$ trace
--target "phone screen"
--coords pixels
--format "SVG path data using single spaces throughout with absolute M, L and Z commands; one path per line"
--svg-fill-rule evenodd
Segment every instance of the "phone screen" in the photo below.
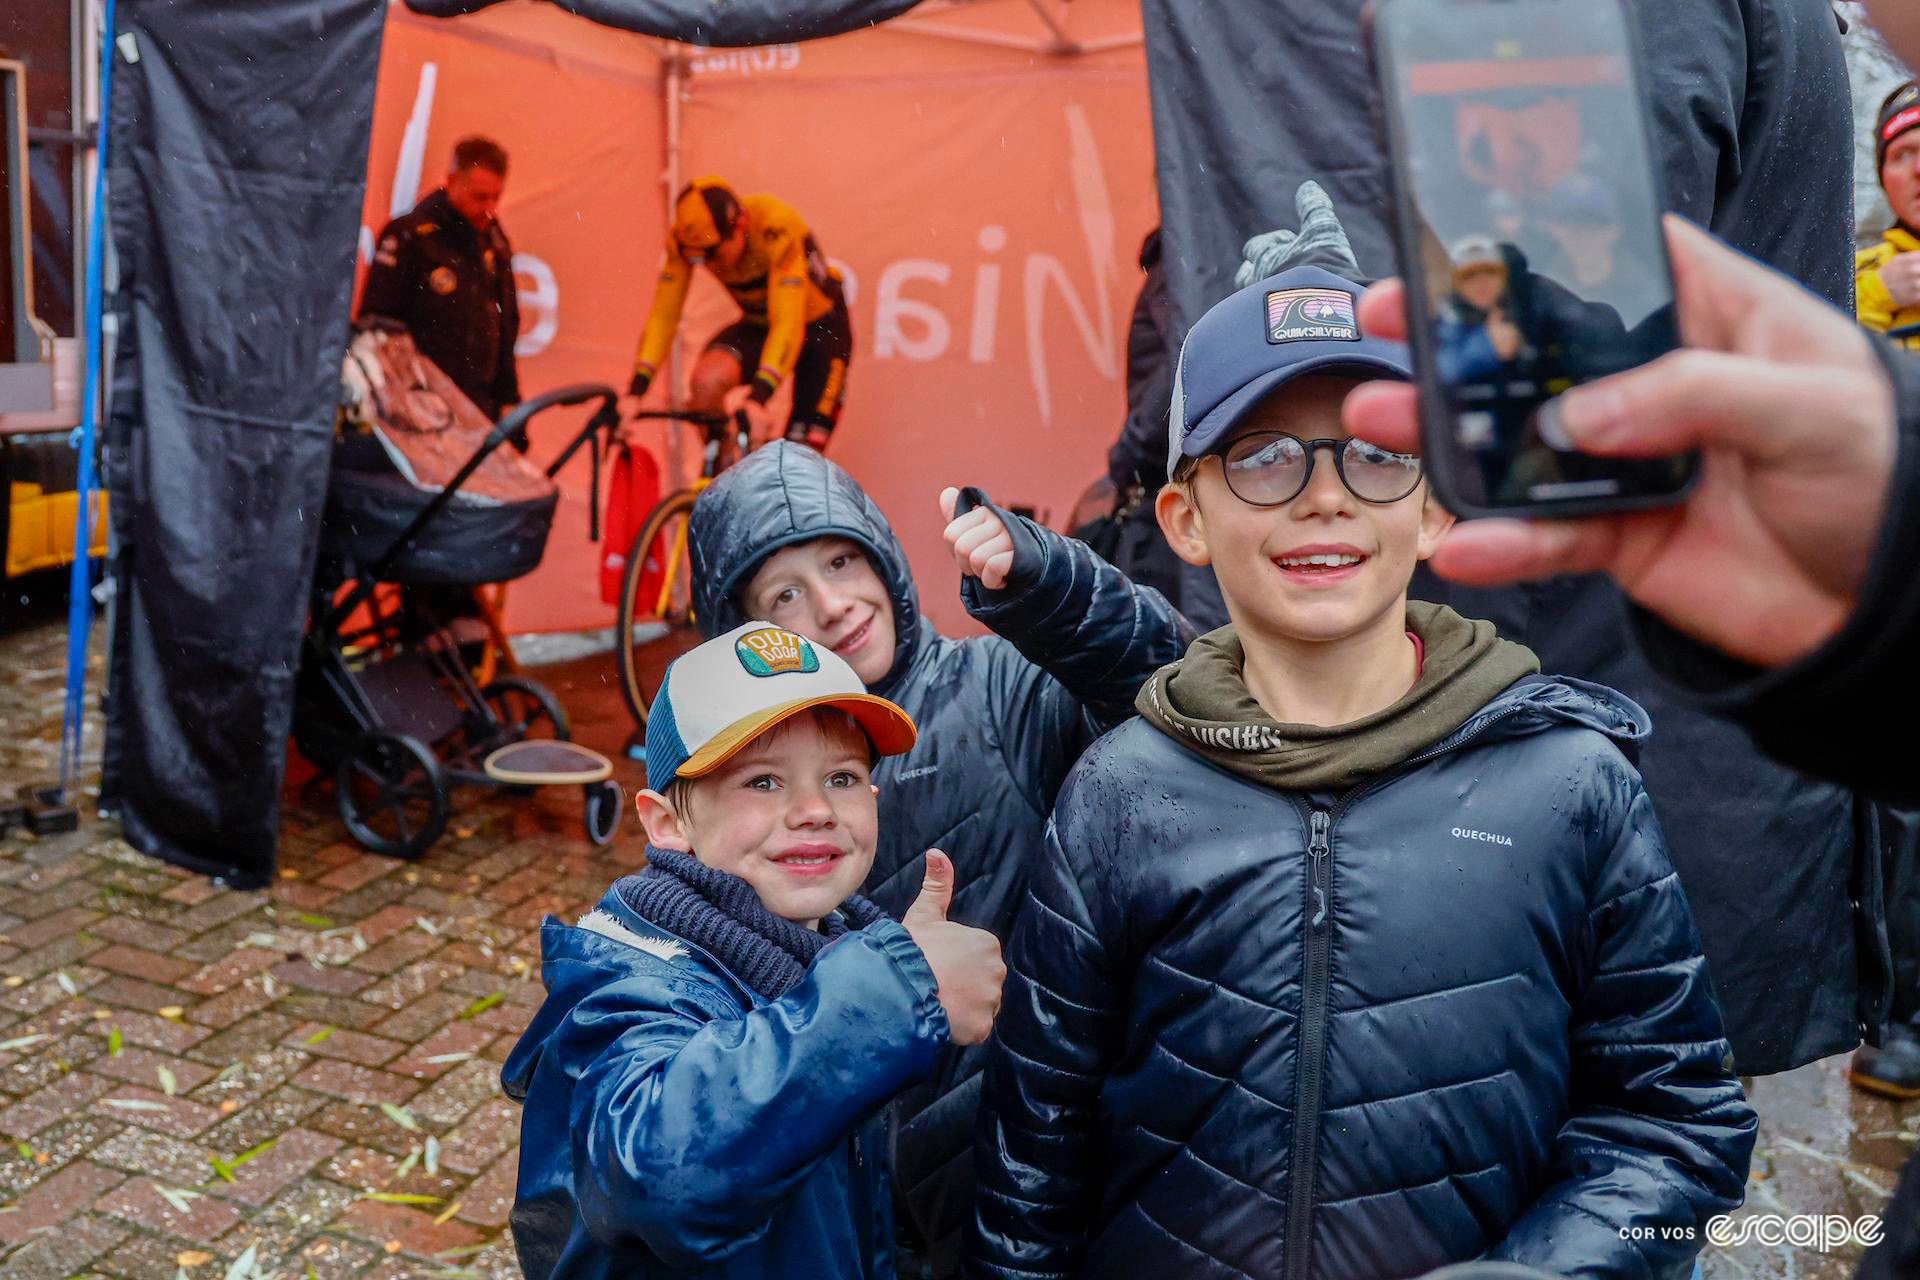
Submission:
M 1683 492 L 1695 466 L 1691 457 L 1624 462 L 1572 452 L 1551 401 L 1571 387 L 1646 363 L 1678 345 L 1671 283 L 1626 13 L 1617 0 L 1388 0 L 1377 19 L 1396 145 L 1410 305 L 1424 311 L 1425 331 L 1414 335 L 1430 403 L 1451 453 L 1436 477 L 1468 506 L 1483 509 L 1613 505 Z

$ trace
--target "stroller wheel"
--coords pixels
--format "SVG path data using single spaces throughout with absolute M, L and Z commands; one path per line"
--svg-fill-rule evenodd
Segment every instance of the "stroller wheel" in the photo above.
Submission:
M 585 786 L 585 820 L 588 837 L 595 846 L 604 847 L 610 844 L 618 828 L 623 799 L 622 790 L 617 782 L 608 779 Z
M 439 837 L 445 827 L 449 808 L 447 787 L 438 759 L 417 738 L 375 729 L 356 737 L 336 770 L 337 799 L 342 818 L 352 836 L 367 849 L 388 856 L 411 859 L 420 855 Z
M 507 736 L 506 742 L 535 738 L 551 738 L 563 741 L 570 740 L 570 727 L 566 712 L 552 692 L 538 681 L 510 675 L 497 678 L 482 689 L 482 697 Z

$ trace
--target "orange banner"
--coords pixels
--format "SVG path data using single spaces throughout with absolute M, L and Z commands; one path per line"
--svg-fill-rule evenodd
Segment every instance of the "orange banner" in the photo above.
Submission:
M 1124 413 L 1124 329 L 1139 280 L 1134 253 L 1156 216 L 1143 53 L 1124 31 L 1139 11 L 1122 0 L 1085 0 L 1085 11 L 1122 33 L 1101 39 L 1104 51 L 1068 56 L 1029 52 L 986 24 L 969 40 L 894 25 L 810 45 L 691 53 L 678 117 L 680 178 L 719 173 L 743 193 L 771 192 L 796 207 L 847 279 L 856 338 L 845 413 L 829 454 L 867 486 L 903 536 L 930 614 L 944 630 L 968 630 L 934 500 L 944 484 L 981 484 L 1003 504 L 1032 506 L 1058 528 L 1081 489 L 1098 475 Z M 388 21 L 374 125 L 362 260 L 385 219 L 440 183 L 453 140 L 476 131 L 499 139 L 512 156 L 500 221 L 514 244 L 521 303 L 520 383 L 527 394 L 577 380 L 624 384 L 661 255 L 670 137 L 661 46 L 532 3 L 503 5 L 468 18 L 434 22 L 394 9 Z M 543 566 L 511 590 L 507 618 L 514 630 L 577 630 L 611 623 L 598 591 L 599 548 L 587 542 L 587 465 L 582 455 L 561 476 L 565 492 Z M 698 280 L 681 329 L 687 361 L 737 312 L 715 283 Z M 580 421 L 556 410 L 534 424 L 534 457 L 552 457 Z M 660 461 L 685 472 L 694 451 L 665 446 Z

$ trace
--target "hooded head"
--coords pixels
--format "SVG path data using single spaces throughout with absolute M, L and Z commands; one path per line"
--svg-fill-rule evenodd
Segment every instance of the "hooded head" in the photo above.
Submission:
M 907 668 L 920 644 L 924 624 L 905 555 L 885 517 L 848 473 L 806 446 L 777 441 L 752 453 L 720 476 L 696 501 L 689 523 L 689 546 L 695 609 L 703 634 L 716 637 L 751 619 L 740 601 L 744 588 L 773 554 L 783 549 L 829 537 L 844 538 L 860 548 L 889 596 L 895 637 L 893 660 L 884 677 L 868 681 L 869 690 L 884 694 Z

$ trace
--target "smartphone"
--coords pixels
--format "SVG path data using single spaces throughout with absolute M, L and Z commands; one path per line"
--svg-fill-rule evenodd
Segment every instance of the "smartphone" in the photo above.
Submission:
M 1560 426 L 1556 399 L 1570 388 L 1645 364 L 1680 345 L 1636 34 L 1625 0 L 1375 0 L 1368 25 L 1390 163 L 1396 242 L 1406 290 L 1409 333 L 1420 397 L 1423 459 L 1438 498 L 1459 516 L 1563 516 L 1648 508 L 1674 503 L 1687 494 L 1698 467 L 1696 455 L 1624 460 L 1579 454 Z

